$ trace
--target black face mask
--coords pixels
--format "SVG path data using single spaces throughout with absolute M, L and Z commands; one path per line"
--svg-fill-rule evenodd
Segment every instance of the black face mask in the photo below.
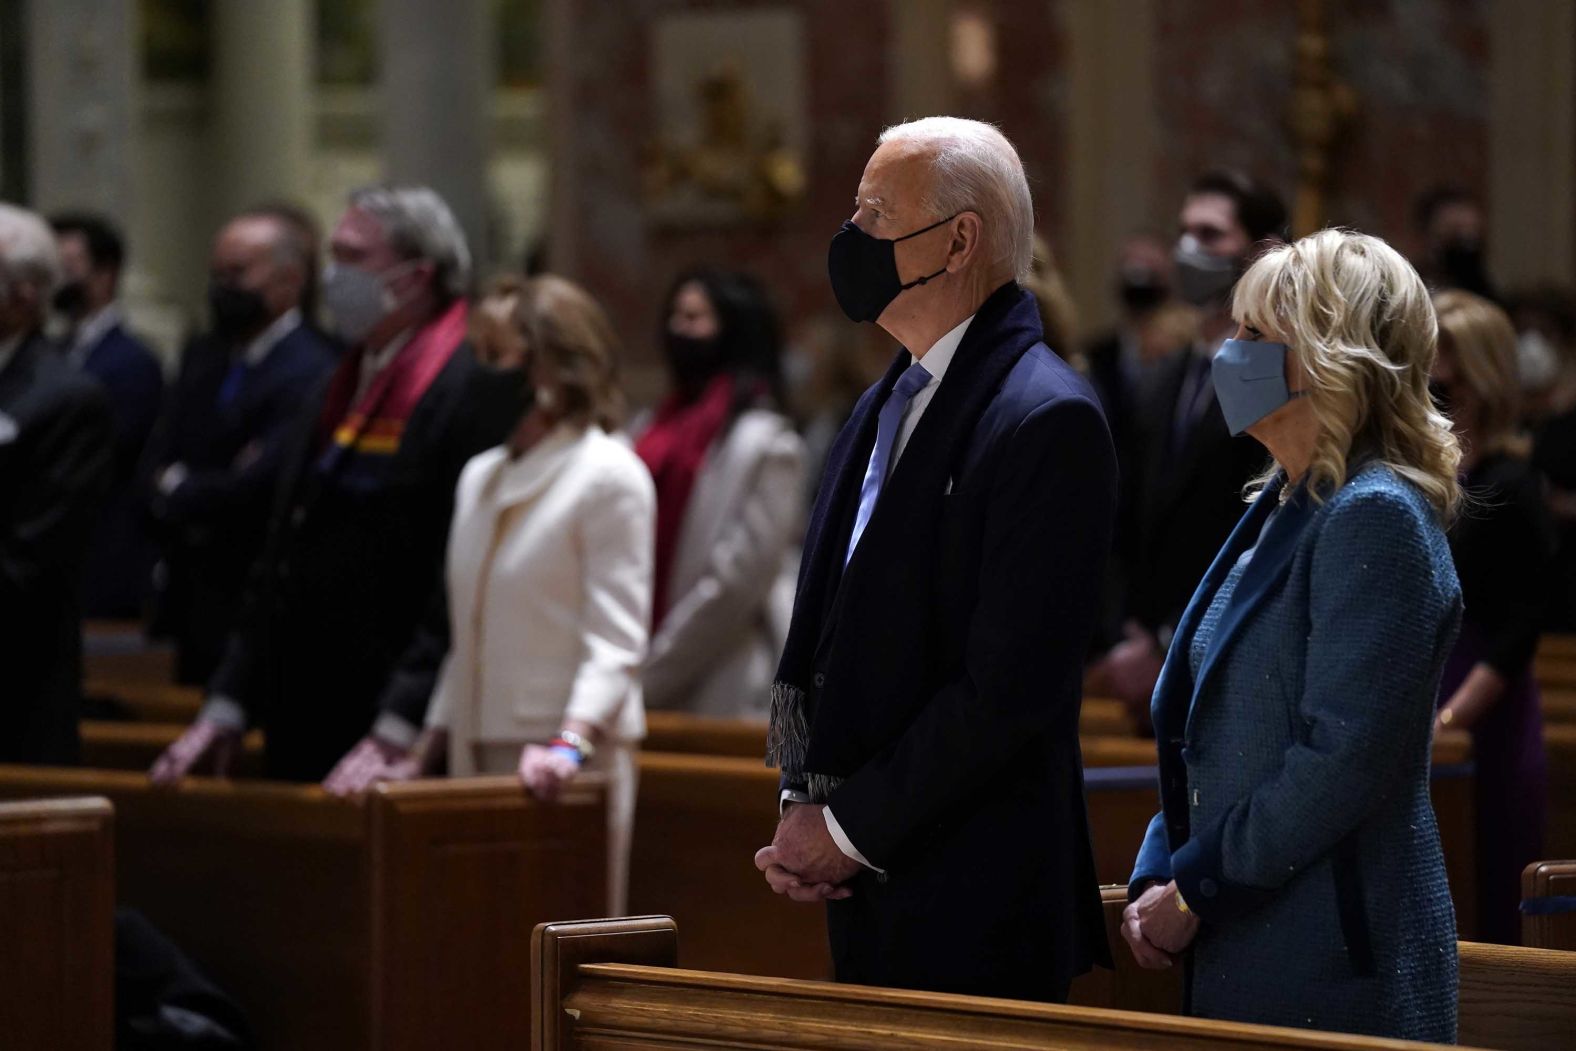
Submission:
M 535 407 L 536 393 L 530 369 L 524 365 L 510 368 L 483 367 L 474 379 L 475 403 L 474 408 L 475 416 L 493 429 L 506 429 L 521 419 Z
M 74 319 L 80 317 L 85 311 L 87 297 L 85 283 L 79 279 L 61 285 L 54 292 L 51 302 L 53 308 L 56 312 Z
M 854 322 L 876 321 L 890 303 L 903 291 L 923 285 L 947 272 L 945 267 L 909 283 L 902 283 L 895 259 L 895 244 L 926 233 L 955 219 L 956 214 L 896 239 L 879 239 L 865 232 L 847 220 L 831 242 L 828 259 L 829 279 L 835 296 L 844 313 Z
M 1151 310 L 1166 299 L 1167 289 L 1152 272 L 1145 270 L 1123 271 L 1118 280 L 1117 294 L 1125 310 L 1135 313 Z
M 268 308 L 261 294 L 238 286 L 212 281 L 208 291 L 208 302 L 213 330 L 220 338 L 232 340 L 246 337 L 260 330 L 268 321 Z
M 1440 269 L 1451 287 L 1481 295 L 1489 295 L 1490 285 L 1487 277 L 1482 243 L 1472 238 L 1457 238 L 1445 244 L 1439 254 Z
M 676 384 L 681 388 L 692 388 L 700 386 L 723 370 L 725 363 L 725 355 L 722 340 L 717 337 L 702 339 L 665 331 L 664 356 Z

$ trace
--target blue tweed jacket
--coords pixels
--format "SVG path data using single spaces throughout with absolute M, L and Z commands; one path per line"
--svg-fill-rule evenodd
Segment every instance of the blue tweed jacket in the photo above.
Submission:
M 1148 881 L 1173 879 L 1202 924 L 1191 958 L 1190 1011 L 1199 1016 L 1452 1043 L 1456 1032 L 1457 969 L 1454 916 L 1429 789 L 1432 720 L 1441 671 L 1459 624 L 1462 600 L 1445 533 L 1421 492 L 1385 466 L 1369 464 L 1322 504 L 1297 491 L 1265 529 L 1282 484 L 1273 483 L 1249 510 L 1206 575 L 1178 628 L 1152 703 L 1160 761 L 1162 811 L 1151 823 L 1136 862 L 1130 893 L 1136 895 Z M 1240 553 L 1259 543 L 1219 621 L 1194 682 L 1188 655 L 1194 633 Z

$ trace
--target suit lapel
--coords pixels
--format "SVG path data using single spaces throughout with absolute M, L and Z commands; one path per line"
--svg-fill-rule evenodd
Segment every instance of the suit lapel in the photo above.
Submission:
M 574 458 L 589 433 L 561 425 L 518 461 L 501 460 L 495 479 L 496 489 L 495 503 L 499 510 L 529 502 L 539 497 Z
M 1264 531 L 1253 556 L 1242 574 L 1210 641 L 1201 665 L 1193 699 L 1194 706 L 1212 672 L 1253 612 L 1259 608 L 1285 577 L 1301 537 L 1315 509 L 1304 488 L 1298 488 Z M 1268 488 L 1255 504 L 1255 511 L 1268 504 L 1256 518 L 1260 529 L 1278 497 L 1279 485 L 1273 491 Z M 1237 549 L 1231 563 L 1253 543 L 1253 535 L 1240 536 L 1241 528 L 1233 537 Z

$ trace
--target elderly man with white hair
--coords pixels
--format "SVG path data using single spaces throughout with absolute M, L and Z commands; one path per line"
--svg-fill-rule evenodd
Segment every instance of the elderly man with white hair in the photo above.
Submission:
M 11 205 L 0 203 L 0 667 L 5 681 L 0 693 L 0 762 L 63 764 L 76 760 L 81 664 L 80 592 L 89 545 L 113 469 L 114 425 L 108 398 L 94 380 L 76 371 L 41 335 L 42 321 L 62 271 L 53 232 L 39 216 Z
M 325 385 L 305 403 L 278 485 L 267 543 L 253 570 L 243 613 L 208 689 L 210 698 L 194 724 L 153 766 L 154 780 L 172 781 L 201 766 L 225 774 L 248 723 L 264 727 L 268 774 L 290 780 L 321 780 L 349 750 L 362 787 L 402 756 L 416 738 L 446 644 L 441 598 L 444 550 L 458 473 L 469 457 L 501 441 L 518 416 L 529 392 L 523 375 L 493 373 L 478 363 L 466 338 L 470 255 L 462 232 L 441 197 L 424 187 L 376 187 L 356 191 L 332 234 L 322 300 L 349 352 Z
M 1012 145 L 990 124 L 938 116 L 888 129 L 865 169 L 851 217 L 833 239 L 828 260 L 832 291 L 851 320 L 875 322 L 903 345 L 887 373 L 859 402 L 830 453 L 809 529 L 790 633 L 773 690 L 770 759 L 782 769 L 781 820 L 774 841 L 755 857 L 772 888 L 798 902 L 828 902 L 829 935 L 839 981 L 1051 1001 L 1064 1000 L 1072 978 L 1108 958 L 1084 800 L 1078 732 L 1083 662 L 1094 626 L 1114 514 L 1116 471 L 1110 434 L 1092 389 L 1044 341 L 1035 302 L 1017 283 L 1029 270 L 1034 210 L 1022 165 Z

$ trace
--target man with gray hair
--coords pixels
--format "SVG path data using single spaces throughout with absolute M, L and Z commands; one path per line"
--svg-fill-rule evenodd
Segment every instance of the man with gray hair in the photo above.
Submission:
M 80 594 L 88 548 L 113 469 L 114 425 L 110 402 L 97 382 L 76 370 L 42 337 L 41 328 L 62 268 L 52 230 L 39 216 L 8 204 L 0 204 L 0 666 L 4 667 L 5 687 L 0 692 L 0 762 L 62 764 L 76 761 L 81 668 Z
M 831 949 L 839 981 L 1039 1000 L 1064 1000 L 1072 977 L 1109 958 L 1084 802 L 1078 730 L 1083 662 L 1094 627 L 1114 516 L 1116 471 L 1109 431 L 1091 387 L 1044 343 L 1034 299 L 1017 284 L 1030 267 L 1033 205 L 1017 152 L 992 125 L 939 116 L 888 129 L 866 167 L 851 217 L 833 239 L 828 260 L 832 291 L 851 320 L 876 322 L 903 345 L 886 376 L 864 395 L 832 448 L 810 523 L 793 617 L 773 696 L 768 758 L 782 769 L 781 820 L 774 841 L 755 858 L 774 890 L 802 903 L 827 902 Z
M 294 780 L 320 780 L 351 747 L 375 768 L 398 760 L 417 735 L 438 667 L 435 658 L 401 662 L 441 603 L 444 550 L 458 473 L 470 456 L 501 441 L 520 413 L 524 378 L 490 373 L 477 362 L 466 339 L 470 256 L 463 234 L 443 200 L 428 188 L 378 187 L 356 191 L 330 237 L 331 262 L 323 276 L 323 302 L 348 352 L 321 391 L 307 401 L 279 485 L 267 543 L 253 570 L 244 612 L 209 687 L 209 699 L 197 721 L 153 766 L 154 780 L 171 781 L 202 765 L 225 773 L 249 722 L 264 727 L 268 774 Z M 415 651 L 442 655 L 442 642 Z

